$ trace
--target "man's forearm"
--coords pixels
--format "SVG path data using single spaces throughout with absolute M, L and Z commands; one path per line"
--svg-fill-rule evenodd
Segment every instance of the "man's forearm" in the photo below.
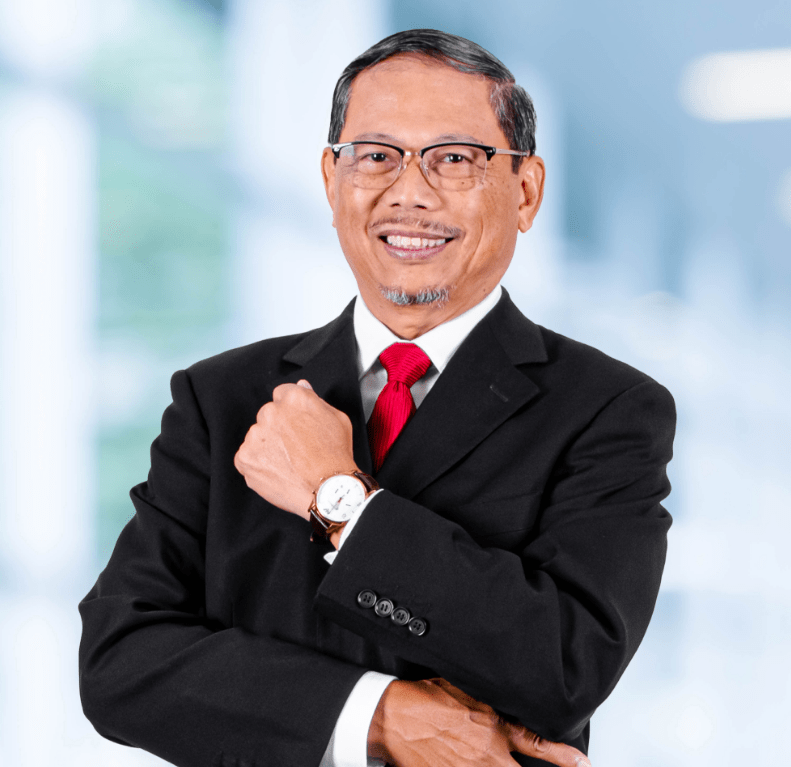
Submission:
M 480 546 L 461 526 L 386 490 L 371 502 L 338 559 L 320 585 L 316 605 L 327 617 L 401 657 L 428 668 L 543 735 L 558 740 L 577 737 L 596 707 L 605 699 L 635 651 L 650 618 L 662 571 L 669 517 L 659 504 L 669 488 L 664 470 L 672 437 L 672 401 L 668 406 L 671 429 L 658 417 L 655 430 L 645 428 L 646 395 L 653 398 L 652 391 L 638 387 L 621 396 L 578 441 L 579 464 L 592 461 L 587 455 L 594 450 L 598 460 L 588 472 L 571 474 L 551 490 L 536 535 L 520 554 Z M 429 631 L 419 637 L 356 602 L 361 589 L 367 589 L 426 620 Z M 633 458 L 618 443 L 606 444 L 612 430 L 621 443 L 634 445 Z M 663 409 L 667 403 L 649 398 L 649 405 Z
M 107 566 L 80 605 L 83 627 L 79 661 L 80 691 L 85 713 L 100 734 L 116 742 L 143 748 L 177 765 L 200 764 L 207 760 L 256 761 L 262 754 L 282 767 L 319 763 L 344 702 L 365 669 L 293 639 L 294 630 L 286 615 L 278 630 L 260 631 L 246 613 L 242 595 L 217 587 L 226 552 L 212 565 L 217 548 L 208 547 L 211 441 L 187 371 L 179 371 L 172 378 L 173 402 L 163 415 L 162 432 L 153 445 L 149 480 L 131 491 L 137 513 L 122 532 Z M 299 543 L 287 560 L 303 557 L 302 571 L 327 568 L 308 542 L 309 526 L 300 520 Z M 264 578 L 241 568 L 236 571 L 244 581 L 245 596 Z M 213 518 L 225 521 L 239 507 L 229 505 Z M 287 524 L 279 529 L 279 545 L 290 534 Z M 305 722 L 306 701 L 310 701 L 311 720 Z

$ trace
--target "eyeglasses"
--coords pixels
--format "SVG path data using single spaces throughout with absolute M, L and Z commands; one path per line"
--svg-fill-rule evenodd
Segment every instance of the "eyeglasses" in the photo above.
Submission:
M 356 187 L 372 189 L 385 189 L 394 183 L 406 165 L 404 157 L 419 156 L 421 169 L 428 183 L 434 188 L 458 191 L 465 191 L 481 185 L 484 180 L 488 161 L 496 154 L 519 156 L 530 156 L 529 152 L 517 151 L 470 143 L 442 143 L 429 146 L 417 151 L 409 151 L 393 145 L 376 142 L 351 141 L 330 146 L 338 162 L 338 171 Z

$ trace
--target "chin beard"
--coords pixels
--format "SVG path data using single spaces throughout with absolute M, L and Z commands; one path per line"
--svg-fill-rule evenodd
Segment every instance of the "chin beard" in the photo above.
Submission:
M 407 293 L 403 288 L 395 287 L 389 287 L 380 285 L 379 288 L 382 296 L 388 301 L 397 306 L 429 305 L 440 308 L 447 304 L 453 286 L 437 288 L 424 288 L 415 293 Z

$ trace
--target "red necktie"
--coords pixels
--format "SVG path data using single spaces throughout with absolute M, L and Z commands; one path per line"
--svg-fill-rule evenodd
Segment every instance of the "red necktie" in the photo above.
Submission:
M 431 363 L 430 359 L 417 345 L 410 343 L 393 343 L 378 356 L 388 375 L 388 381 L 378 397 L 368 424 L 368 431 L 374 470 L 378 472 L 390 448 L 399 434 L 416 410 L 410 387 L 425 374 Z

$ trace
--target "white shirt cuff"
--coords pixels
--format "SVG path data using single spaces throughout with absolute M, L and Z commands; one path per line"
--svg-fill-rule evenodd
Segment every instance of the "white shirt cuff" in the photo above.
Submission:
M 360 678 L 347 699 L 342 710 L 319 767 L 384 767 L 384 761 L 367 756 L 367 741 L 370 724 L 382 695 L 387 687 L 396 677 L 369 670 Z
M 380 488 L 367 497 L 359 507 L 351 520 L 347 523 L 342 531 L 338 544 L 338 549 L 324 555 L 324 559 L 330 564 L 333 563 L 338 553 L 348 538 L 355 525 L 356 525 L 365 509 L 370 502 L 383 488 Z

